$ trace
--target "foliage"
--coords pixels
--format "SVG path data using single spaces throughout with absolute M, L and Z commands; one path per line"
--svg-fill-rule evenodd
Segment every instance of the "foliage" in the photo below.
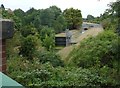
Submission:
M 22 56 L 27 58 L 28 59 L 33 59 L 36 49 L 37 45 L 37 40 L 38 40 L 36 36 L 28 35 L 30 36 L 26 36 L 28 37 L 22 39 L 21 46 L 19 49 L 20 50 L 19 54 L 22 55 Z
M 7 65 L 8 63 L 7 71 L 9 76 L 25 86 L 34 88 L 38 87 L 45 88 L 66 88 L 71 87 L 75 88 L 82 87 L 100 88 L 119 87 L 120 85 L 119 79 L 120 77 L 120 61 L 119 57 L 120 55 L 119 51 L 120 45 L 119 37 L 112 31 L 107 31 L 98 35 L 97 37 L 92 37 L 85 40 L 81 42 L 79 46 L 72 51 L 70 55 L 70 59 L 68 62 L 69 66 L 68 68 L 61 59 L 54 51 L 54 43 L 55 33 L 58 33 L 64 31 L 67 27 L 71 29 L 78 28 L 81 26 L 82 22 L 82 18 L 81 11 L 77 9 L 72 9 L 74 8 L 66 9 L 63 13 L 58 7 L 54 6 L 52 6 L 46 9 L 41 9 L 37 10 L 33 8 L 31 8 L 27 11 L 25 12 L 20 9 L 18 9 L 13 11 L 9 9 L 7 10 L 4 9 L 4 5 L 2 5 L 2 12 L 3 18 L 10 19 L 14 21 L 15 25 L 15 34 L 13 38 L 14 39 L 11 39 L 7 40 Z M 120 6 L 119 1 L 111 4 L 111 8 L 99 17 L 95 18 L 93 21 L 97 22 L 102 21 L 103 24 L 105 24 L 105 29 L 109 30 L 110 29 L 115 29 L 118 20 L 119 23 L 119 13 L 120 9 L 116 8 Z M 46 47 L 47 51 L 43 48 Z M 119 29 L 120 25 L 119 27 L 118 25 L 118 31 Z M 43 46 L 45 47 L 41 47 L 41 45 Z
M 38 58 L 40 63 L 45 64 L 43 63 L 49 62 L 53 65 L 52 66 L 56 67 L 57 66 L 64 66 L 64 63 L 61 59 L 59 55 L 58 55 L 54 52 L 43 51 L 39 51 L 36 56 L 38 57 L 36 58 Z
M 30 26 L 26 26 L 20 30 L 21 34 L 23 37 L 27 37 L 29 35 L 35 35 L 37 33 L 36 29 L 32 26 L 28 25 Z
M 54 41 L 55 38 L 51 36 L 46 35 L 44 40 L 43 41 L 43 46 L 49 51 L 54 50 L 55 44 L 55 39 Z
M 114 30 L 115 32 L 115 29 L 117 26 L 116 22 L 117 24 L 117 19 L 113 16 L 112 18 L 111 15 L 110 16 L 108 12 L 106 12 L 102 15 L 101 16 L 101 20 L 102 18 L 101 25 L 103 26 L 104 30 Z
M 98 69 L 90 68 L 92 69 L 85 69 L 73 67 L 58 67 L 56 68 L 52 67 L 52 65 L 48 63 L 44 64 L 38 66 L 41 66 L 37 69 L 33 70 L 28 70 L 18 74 L 16 74 L 14 72 L 18 73 L 18 70 L 14 71 L 10 71 L 15 75 L 13 75 L 14 79 L 21 83 L 23 85 L 27 87 L 31 87 L 36 88 L 36 87 L 47 88 L 66 88 L 71 87 L 75 88 L 80 87 L 85 87 L 90 88 L 88 87 L 95 88 L 104 88 L 115 87 L 119 86 L 119 80 L 115 80 L 114 78 L 116 77 L 116 71 L 115 69 L 111 70 L 110 69 L 109 67 L 105 67 Z M 25 67 L 27 66 L 25 63 Z M 36 65 L 35 63 L 34 65 Z M 20 66 L 22 66 L 21 64 Z M 20 68 L 19 66 L 18 68 Z
M 51 6 L 51 7 L 46 9 L 42 11 L 41 16 L 41 24 L 45 26 L 52 27 L 54 20 L 61 14 L 61 10 L 57 7 L 55 6 Z
M 25 16 L 25 12 L 24 11 L 20 9 L 16 9 L 15 11 L 14 9 L 14 13 L 17 17 L 22 18 Z
M 59 33 L 65 31 L 65 30 L 67 27 L 66 28 L 67 24 L 65 18 L 63 15 L 59 15 L 53 23 L 53 27 L 56 33 Z
M 82 24 L 82 18 L 81 11 L 77 9 L 70 8 L 65 10 L 64 11 L 63 13 L 67 22 L 67 25 L 69 29 L 75 29 L 79 28 Z
M 42 43 L 43 46 L 46 47 L 47 50 L 53 50 L 55 45 L 55 34 L 53 29 L 52 28 L 44 27 L 43 28 L 40 33 L 40 36 Z
M 118 33 L 119 33 L 120 25 L 119 27 L 120 17 L 120 10 L 119 12 L 120 6 L 120 0 L 116 0 L 116 2 L 111 2 L 109 5 L 108 3 L 109 9 L 105 9 L 107 10 L 102 14 L 101 13 L 100 17 L 94 19 L 97 20 L 102 24 L 104 29 L 107 30 L 113 30 L 117 32 Z
M 120 21 L 120 9 L 119 11 L 120 7 L 120 0 L 116 0 L 118 1 L 114 3 L 113 6 L 114 8 L 115 6 L 116 15 L 117 13 L 118 22 L 117 29 L 116 30 L 120 37 L 120 23 L 119 25 Z
M 7 39 L 6 42 L 6 55 L 7 57 L 6 58 L 10 59 L 8 58 L 13 57 L 17 55 L 19 51 L 19 47 L 21 43 L 20 38 L 21 40 L 21 33 L 17 31 L 14 33 L 14 35 L 12 39 Z
M 23 27 L 23 28 L 27 25 L 34 25 L 32 26 L 38 30 L 42 30 L 39 28 L 42 26 L 46 26 L 54 28 L 55 32 L 57 33 L 62 31 L 65 30 L 66 26 L 66 24 L 63 14 L 62 16 L 62 12 L 61 9 L 55 6 L 52 6 L 46 9 L 41 9 L 37 10 L 33 8 L 31 8 L 27 11 L 25 12 L 20 9 L 18 9 L 14 10 L 15 17 L 16 15 L 20 21 L 20 22 Z
M 95 17 L 91 15 L 87 15 L 87 20 L 93 20 L 94 18 Z
M 101 67 L 105 65 L 110 66 L 108 67 L 113 67 L 113 62 L 115 62 L 116 57 L 118 54 L 113 51 L 112 50 L 114 46 L 113 45 L 114 41 L 117 41 L 118 36 L 114 33 L 110 31 L 106 31 L 102 33 L 95 37 L 91 37 L 82 41 L 79 46 L 80 47 L 78 47 L 71 52 L 69 57 L 67 58 L 72 58 L 69 60 L 72 60 L 68 63 L 72 63 L 72 62 L 78 66 L 81 67 L 86 68 L 96 66 Z
M 104 29 L 108 29 L 110 25 L 110 20 L 109 19 L 105 20 L 107 19 L 103 20 L 101 24 L 102 24 L 103 29 Z M 107 28 L 107 27 L 108 27 L 108 28 Z

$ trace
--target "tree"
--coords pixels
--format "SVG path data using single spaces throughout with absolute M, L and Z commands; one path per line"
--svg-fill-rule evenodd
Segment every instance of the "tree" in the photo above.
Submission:
M 48 27 L 52 27 L 52 24 L 55 18 L 55 15 L 51 9 L 48 8 L 44 10 L 41 12 L 40 20 L 41 18 L 41 25 L 48 26 Z
M 110 17 L 116 19 L 117 19 L 116 25 L 117 24 L 116 32 L 120 35 L 120 0 L 115 1 L 117 2 L 113 2 L 109 4 L 110 9 L 109 10 L 108 8 L 109 14 L 113 15 Z M 112 20 L 113 20 L 114 19 L 112 19 Z
M 67 24 L 66 21 L 63 15 L 59 15 L 55 21 L 54 19 L 53 27 L 56 33 L 59 33 L 65 31 L 65 30 L 67 27 L 66 28 Z
M 116 13 L 118 18 L 118 24 L 117 31 L 120 36 L 120 0 L 116 0 L 118 1 L 113 4 L 115 8 Z
M 50 6 L 49 9 L 50 10 L 54 13 L 55 17 L 55 20 L 59 15 L 63 14 L 62 13 L 61 9 L 56 6 Z
M 94 18 L 95 17 L 91 15 L 87 15 L 87 20 L 93 20 Z
M 45 26 L 52 27 L 54 20 L 58 19 L 57 18 L 61 13 L 61 12 L 60 8 L 59 8 L 55 6 L 52 6 L 46 9 L 41 11 L 41 17 L 40 15 L 41 19 L 40 17 L 41 21 L 41 24 Z
M 23 23 L 24 27 L 26 25 L 33 25 L 35 27 L 40 27 L 37 25 L 40 25 L 40 14 L 39 10 L 37 10 L 33 8 L 30 9 L 26 12 L 24 18 Z M 36 22 L 37 22 L 37 23 L 36 24 Z
M 27 37 L 29 35 L 35 35 L 36 33 L 36 28 L 32 27 L 34 26 L 29 25 L 24 27 L 23 27 L 20 31 L 23 37 Z
M 109 18 L 102 20 L 101 25 L 102 23 L 102 27 L 106 30 L 112 29 L 110 28 L 112 24 L 111 23 L 111 19 Z
M 55 52 L 41 51 L 39 52 L 38 52 L 37 56 L 39 60 L 39 62 L 43 64 L 49 62 L 55 67 L 58 66 L 64 66 L 64 64 L 59 55 L 58 56 Z
M 42 43 L 43 46 L 46 47 L 47 51 L 48 49 L 49 51 L 54 49 L 55 43 L 55 33 L 53 29 L 48 27 L 43 27 L 43 28 L 40 33 L 40 36 Z
M 35 11 L 38 11 L 32 7 L 33 8 L 31 8 L 25 13 L 28 15 L 35 13 Z
M 43 41 L 43 46 L 49 51 L 53 50 L 55 46 L 55 44 L 54 39 L 56 39 L 52 37 L 54 36 L 50 36 L 46 35 L 44 40 Z
M 75 29 L 79 28 L 82 24 L 82 18 L 81 11 L 77 9 L 70 8 L 65 10 L 64 11 L 63 13 L 67 22 L 67 25 L 69 29 Z
M 15 11 L 14 9 L 14 14 L 18 17 L 22 19 L 23 19 L 24 15 L 25 17 L 25 12 L 24 11 L 20 9 L 16 9 Z
M 30 60 L 34 58 L 35 53 L 37 44 L 37 37 L 35 36 L 30 35 L 22 39 L 21 46 L 19 49 L 20 50 L 19 54 L 23 56 L 24 57 L 25 57 Z

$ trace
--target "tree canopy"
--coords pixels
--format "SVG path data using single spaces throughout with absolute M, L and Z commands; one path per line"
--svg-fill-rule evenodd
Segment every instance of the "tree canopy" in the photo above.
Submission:
M 77 29 L 81 27 L 82 23 L 82 18 L 81 11 L 77 9 L 70 8 L 65 10 L 64 11 L 63 13 L 67 22 L 67 27 L 70 29 Z

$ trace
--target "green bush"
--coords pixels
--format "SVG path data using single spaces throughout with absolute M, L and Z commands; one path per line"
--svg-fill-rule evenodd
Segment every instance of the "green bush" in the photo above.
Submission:
M 82 41 L 78 47 L 71 52 L 69 57 L 67 58 L 70 58 L 71 61 L 69 61 L 69 64 L 73 63 L 74 64 L 75 64 L 80 67 L 86 68 L 96 66 L 101 66 L 99 67 L 106 65 L 110 66 L 108 67 L 113 67 L 113 61 L 115 61 L 115 57 L 116 58 L 118 54 L 116 53 L 112 50 L 114 46 L 113 45 L 114 41 L 117 41 L 118 37 L 114 32 L 110 31 L 106 31 L 102 33 L 95 37 L 91 37 Z
M 50 62 L 54 67 L 59 66 L 64 66 L 64 63 L 61 59 L 59 55 L 57 55 L 53 52 L 43 51 L 41 51 L 37 53 L 37 56 L 39 60 L 39 62 L 43 64 L 47 62 Z
M 36 70 L 32 70 L 28 72 L 25 72 L 21 75 L 16 77 L 16 80 L 25 86 L 34 88 L 38 87 L 43 88 L 66 88 L 70 87 L 75 88 L 81 87 L 94 88 L 108 88 L 112 86 L 113 87 L 117 87 L 119 85 L 119 81 L 116 81 L 113 76 L 109 75 L 110 73 L 111 75 L 111 72 L 115 72 L 115 69 L 114 71 L 110 70 L 109 72 L 109 68 L 107 67 L 101 68 L 100 70 L 96 69 L 85 69 L 72 67 L 71 69 L 71 67 L 67 67 L 63 68 L 61 67 L 55 68 L 53 67 L 49 64 L 44 64 L 43 66 L 42 64 L 40 68 Z
M 13 38 L 9 39 L 6 40 L 6 58 L 10 59 L 8 58 L 13 57 L 17 55 L 19 51 L 19 49 L 18 49 L 20 45 L 21 41 L 20 40 L 21 37 L 20 32 L 16 31 L 15 32 Z
M 39 59 L 34 59 L 31 63 L 31 61 L 25 59 L 18 56 L 19 57 L 15 57 L 8 60 L 8 67 L 7 71 L 9 76 L 24 86 L 28 87 L 27 88 L 31 87 L 29 88 L 69 88 L 67 87 L 72 88 L 85 88 L 83 87 L 90 88 L 117 88 L 117 86 L 120 86 L 119 80 L 118 76 L 117 71 L 116 69 L 111 69 L 110 67 L 106 66 L 103 67 L 98 69 L 99 68 L 94 68 L 94 67 L 89 69 L 73 67 L 53 67 L 51 63 L 40 64 L 39 61 Z
M 42 42 L 42 45 L 49 51 L 54 50 L 55 44 L 55 33 L 53 29 L 54 28 L 50 28 L 46 26 L 45 27 L 44 26 L 40 32 L 40 38 Z
M 111 23 L 111 19 L 107 18 L 109 19 L 104 19 L 101 23 L 104 29 L 109 29 L 112 24 Z
M 20 50 L 19 54 L 22 55 L 22 56 L 27 58 L 28 59 L 33 59 L 34 58 L 35 50 L 36 52 L 37 40 L 38 40 L 36 36 L 29 35 L 29 36 L 23 38 L 21 43 L 21 47 L 18 49 Z
M 27 37 L 29 35 L 35 35 L 36 33 L 36 28 L 34 28 L 34 27 L 30 25 L 28 26 L 23 27 L 20 31 L 22 36 Z

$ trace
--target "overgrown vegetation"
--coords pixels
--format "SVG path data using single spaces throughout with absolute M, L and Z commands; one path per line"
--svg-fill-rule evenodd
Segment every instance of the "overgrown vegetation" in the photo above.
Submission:
M 77 29 L 81 27 L 82 22 L 82 18 L 81 11 L 77 9 L 69 8 L 70 9 L 66 9 L 63 14 L 64 14 L 65 18 L 66 18 L 67 24 L 69 29 Z
M 13 11 L 9 10 L 5 10 L 5 9 L 4 5 L 1 6 L 3 18 L 12 19 L 14 22 L 15 33 L 12 39 L 7 40 L 7 62 L 8 66 L 7 71 L 7 75 L 8 75 L 12 78 L 20 83 L 24 86 L 34 88 L 38 87 L 39 88 L 66 88 L 70 87 L 75 88 L 81 87 L 81 88 L 85 87 L 86 88 L 119 88 L 120 84 L 119 80 L 120 76 L 120 42 L 119 29 L 120 31 L 119 24 L 116 22 L 120 19 L 118 7 L 120 7 L 119 1 L 116 2 L 109 5 L 112 7 L 106 11 L 110 11 L 109 12 L 105 12 L 104 14 L 97 18 L 92 17 L 94 16 L 89 15 L 88 17 L 91 22 L 102 22 L 105 30 L 104 32 L 95 37 L 89 37 L 89 38 L 82 41 L 79 45 L 79 46 L 74 49 L 69 56 L 69 60 L 67 64 L 64 63 L 54 49 L 55 45 L 54 43 L 55 33 L 63 32 L 67 28 L 73 29 L 74 28 L 78 28 L 80 27 L 82 23 L 82 19 L 81 12 L 80 10 L 72 9 L 74 8 L 66 9 L 63 13 L 58 7 L 54 6 L 52 6 L 46 9 L 37 10 L 33 8 L 32 8 L 26 12 L 25 12 L 20 9 L 15 10 Z M 116 9 L 112 8 L 115 7 Z M 113 13 L 110 12 L 112 11 Z M 117 17 L 116 15 L 117 12 Z
M 115 49 L 114 44 L 119 44 L 118 41 L 119 43 L 118 39 L 120 39 L 119 36 L 112 31 L 106 31 L 102 33 L 95 37 L 90 37 L 87 39 L 82 41 L 78 47 L 71 52 L 69 57 L 67 58 L 70 58 L 71 61 L 69 61 L 70 64 L 73 63 L 79 67 L 87 68 L 97 66 L 101 67 L 105 66 L 105 65 L 109 67 L 114 68 L 114 64 L 115 66 L 117 65 L 118 67 L 118 63 L 116 62 L 120 61 L 117 59 L 120 58 L 118 55 L 118 54 L 119 53 L 114 50 Z M 116 48 L 117 50 L 117 47 Z
M 35 87 L 52 88 L 66 88 L 71 87 L 76 88 L 81 87 L 85 87 L 90 88 L 88 87 L 95 88 L 106 88 L 113 87 L 118 88 L 119 86 L 119 81 L 118 81 L 114 79 L 116 74 L 116 70 L 114 69 L 111 70 L 111 68 L 104 66 L 103 68 L 97 69 L 93 68 L 89 69 L 78 68 L 74 67 L 63 67 L 65 68 L 60 67 L 54 68 L 51 64 L 47 63 L 45 64 L 41 64 L 39 68 L 35 69 L 30 68 L 31 70 L 24 72 L 20 74 L 20 72 L 18 72 L 17 76 L 13 76 L 15 75 L 15 73 L 12 77 L 27 87 L 29 86 L 30 87 L 37 88 Z M 37 65 L 38 67 L 38 64 Z

